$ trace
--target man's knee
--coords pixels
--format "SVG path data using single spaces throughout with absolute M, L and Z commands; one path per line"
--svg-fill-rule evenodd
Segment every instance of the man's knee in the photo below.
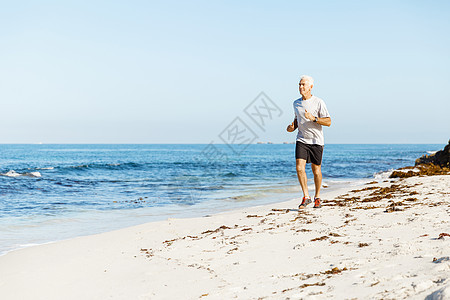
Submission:
M 296 164 L 296 169 L 298 173 L 305 173 L 305 171 L 306 161 L 299 159 L 297 159 Z
M 313 174 L 316 176 L 319 175 L 321 175 L 321 165 L 316 165 L 312 164 L 311 166 Z
M 305 168 L 297 167 L 297 169 L 296 169 L 298 174 L 306 174 Z

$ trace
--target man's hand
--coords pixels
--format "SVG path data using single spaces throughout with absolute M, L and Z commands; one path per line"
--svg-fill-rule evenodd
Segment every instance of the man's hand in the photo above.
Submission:
M 287 130 L 288 132 L 292 132 L 296 129 L 294 129 L 294 124 L 293 123 L 287 126 Z
M 317 122 L 316 123 L 323 126 L 331 126 L 331 119 L 330 117 L 327 117 L 323 118 L 317 118 Z M 314 122 L 316 118 L 310 113 L 305 109 L 305 117 L 311 121 Z
M 293 132 L 298 126 L 297 121 L 295 118 L 294 120 L 289 126 L 288 124 L 287 131 L 289 132 Z
M 314 121 L 315 119 L 315 117 L 305 109 L 305 117 L 311 121 Z

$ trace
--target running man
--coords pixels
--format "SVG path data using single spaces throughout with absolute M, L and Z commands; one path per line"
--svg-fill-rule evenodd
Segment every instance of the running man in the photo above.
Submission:
M 321 208 L 320 190 L 322 183 L 322 177 L 321 166 L 324 143 L 324 139 L 322 126 L 331 126 L 331 119 L 325 104 L 323 100 L 311 94 L 314 82 L 313 78 L 304 74 L 299 81 L 299 91 L 302 97 L 294 101 L 293 105 L 295 116 L 294 121 L 287 128 L 287 132 L 292 132 L 298 127 L 295 152 L 297 176 L 303 192 L 303 199 L 298 209 L 302 209 L 312 202 L 308 192 L 307 177 L 305 170 L 306 163 L 311 163 L 312 171 L 314 175 L 315 191 L 314 204 L 314 208 Z

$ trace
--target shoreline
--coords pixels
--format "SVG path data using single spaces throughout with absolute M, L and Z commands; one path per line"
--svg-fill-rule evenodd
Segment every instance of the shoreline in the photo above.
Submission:
M 387 298 L 424 297 L 435 293 L 449 296 L 450 290 L 450 261 L 448 252 L 450 237 L 438 235 L 448 232 L 450 220 L 450 191 L 449 175 L 394 179 L 327 192 L 323 189 L 324 206 L 318 211 L 309 206 L 303 211 L 295 210 L 300 198 L 278 203 L 238 209 L 203 217 L 175 219 L 148 223 L 100 234 L 81 237 L 13 251 L 0 257 L 0 298 L 15 299 L 31 297 L 35 299 L 78 299 L 82 298 L 99 299 L 110 297 L 114 299 L 164 299 L 182 296 L 189 299 L 215 299 L 236 297 L 254 299 L 261 297 L 269 299 L 284 297 Z
M 231 196 L 227 199 L 219 199 L 197 204 L 188 208 L 178 205 L 132 209 L 75 213 L 71 215 L 55 216 L 51 218 L 17 225 L 17 221 L 13 221 L 15 229 L 7 229 L 3 238 L 5 243 L 15 246 L 0 245 L 0 257 L 14 251 L 36 246 L 54 243 L 80 237 L 110 232 L 143 224 L 163 221 L 169 218 L 178 218 L 183 219 L 199 217 L 224 212 L 232 211 L 255 206 L 268 205 L 293 199 L 300 193 L 300 187 L 296 185 L 286 185 L 281 188 L 284 192 L 271 192 L 271 190 L 280 190 L 275 187 L 271 187 L 256 198 L 253 197 L 247 200 L 241 200 L 240 198 L 246 199 L 247 193 L 236 198 Z M 344 179 L 340 180 L 332 179 L 323 181 L 326 186 L 322 191 L 341 189 L 343 185 L 356 185 L 373 179 Z M 314 186 L 311 178 L 308 187 L 312 190 Z M 116 220 L 114 224 L 107 223 L 112 219 Z M 17 229 L 21 225 L 24 230 Z M 52 239 L 47 238 L 52 235 Z

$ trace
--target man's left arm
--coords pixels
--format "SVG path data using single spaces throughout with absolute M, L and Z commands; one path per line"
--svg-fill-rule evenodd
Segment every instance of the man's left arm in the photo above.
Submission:
M 331 118 L 329 117 L 319 118 L 314 116 L 306 110 L 305 111 L 305 117 L 311 121 L 323 126 L 331 126 Z
M 326 126 L 330 127 L 331 125 L 331 119 L 330 117 L 326 117 L 324 118 L 317 118 L 317 122 L 316 123 L 320 124 L 318 125 Z

